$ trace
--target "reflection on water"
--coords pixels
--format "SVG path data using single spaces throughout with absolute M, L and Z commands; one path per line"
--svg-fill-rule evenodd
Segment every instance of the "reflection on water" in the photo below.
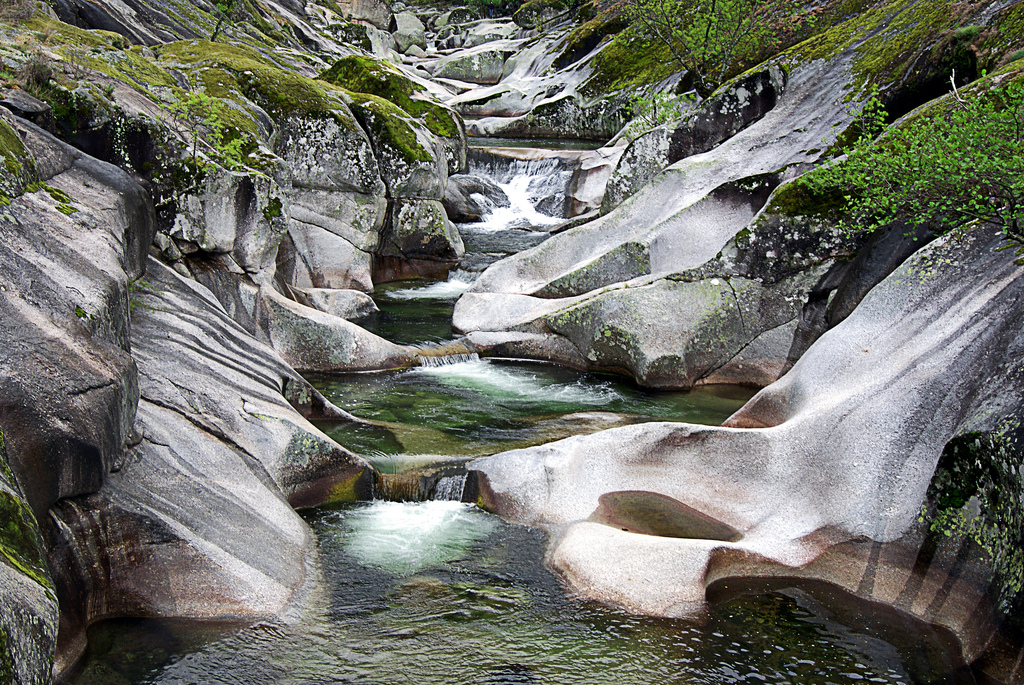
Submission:
M 542 567 L 544 536 L 540 531 L 512 525 L 465 505 L 434 501 L 422 504 L 366 503 L 334 511 L 311 512 L 307 517 L 319 539 L 328 593 L 320 607 L 293 625 L 198 630 L 193 626 L 146 621 L 116 621 L 94 627 L 90 633 L 93 651 L 77 685 L 215 683 L 308 685 L 325 683 L 482 685 L 500 683 L 543 683 L 553 685 L 615 685 L 751 683 L 916 683 L 959 682 L 943 677 L 960 665 L 943 634 L 892 611 L 875 614 L 872 605 L 857 602 L 838 612 L 816 591 L 781 585 L 761 594 L 719 592 L 720 599 L 699 622 L 639 617 L 567 598 L 554 577 Z
M 486 359 L 437 367 L 417 367 L 406 371 L 314 377 L 309 380 L 333 403 L 356 415 L 385 425 L 321 424 L 321 428 L 343 445 L 362 454 L 407 455 L 447 455 L 451 457 L 474 457 L 635 422 L 658 420 L 676 420 L 719 425 L 752 395 L 751 389 L 724 387 L 700 388 L 690 392 L 650 392 L 639 389 L 626 379 L 585 373 L 546 364 Z

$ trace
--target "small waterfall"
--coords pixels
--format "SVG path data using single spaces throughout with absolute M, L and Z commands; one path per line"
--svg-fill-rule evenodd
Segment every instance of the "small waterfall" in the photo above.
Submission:
M 412 503 L 430 501 L 448 501 L 461 502 L 466 493 L 469 477 L 463 466 L 455 466 L 446 465 L 432 468 L 428 467 L 396 473 L 378 473 L 375 491 L 375 498 L 383 501 Z
M 473 150 L 469 162 L 469 174 L 493 180 L 504 192 L 510 202 L 508 207 L 492 207 L 481 223 L 492 229 L 541 227 L 555 225 L 564 219 L 566 197 L 573 173 L 573 165 L 560 157 L 543 157 L 535 159 L 522 159 L 480 150 Z
M 463 473 L 449 476 L 443 476 L 437 480 L 431 500 L 456 501 L 462 501 L 463 496 L 467 480 L 467 474 Z
M 449 366 L 462 363 L 475 362 L 480 360 L 479 354 L 473 353 L 466 354 L 455 354 L 439 356 L 420 356 L 421 367 L 436 368 Z

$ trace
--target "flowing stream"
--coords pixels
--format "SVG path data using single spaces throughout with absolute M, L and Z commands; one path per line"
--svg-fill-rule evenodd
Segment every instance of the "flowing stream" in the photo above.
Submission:
M 571 598 L 543 564 L 545 532 L 508 523 L 461 501 L 465 479 L 460 467 L 467 459 L 629 423 L 657 420 L 720 423 L 752 395 L 747 389 L 719 388 L 683 393 L 649 393 L 620 378 L 581 373 L 543 364 L 481 359 L 469 355 L 404 371 L 311 378 L 334 403 L 370 421 L 370 425 L 322 425 L 340 443 L 368 457 L 385 475 L 435 473 L 427 501 L 375 501 L 303 512 L 319 541 L 326 590 L 313 598 L 312 607 L 291 622 L 240 627 L 151 620 L 111 620 L 91 627 L 89 655 L 75 682 L 79 685 L 146 683 L 245 683 L 480 684 L 622 685 L 660 683 L 974 683 L 950 634 L 889 609 L 856 600 L 823 584 L 789 582 L 717 583 L 709 589 L 710 608 L 698 621 L 642 618 Z M 545 238 L 545 229 L 559 221 L 535 209 L 560 182 L 553 167 L 532 163 L 476 170 L 500 183 L 512 202 L 473 225 L 461 225 L 473 269 Z M 443 283 L 387 285 L 374 294 L 381 312 L 364 325 L 395 342 L 426 344 L 452 339 L 451 309 L 476 274 L 462 270 Z

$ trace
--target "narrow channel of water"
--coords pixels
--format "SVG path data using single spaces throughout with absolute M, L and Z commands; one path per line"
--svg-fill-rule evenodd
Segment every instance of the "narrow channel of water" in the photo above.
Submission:
M 324 683 L 486 685 L 614 685 L 754 683 L 974 683 L 973 675 L 961 668 L 958 646 L 949 634 L 888 609 L 861 602 L 821 584 L 719 582 L 710 588 L 707 614 L 690 621 L 651 619 L 572 599 L 543 564 L 545 532 L 505 522 L 470 505 L 452 501 L 409 503 L 378 501 L 303 512 L 319 541 L 325 589 L 310 609 L 288 624 L 262 624 L 246 627 L 146 620 L 112 620 L 91 627 L 89 653 L 75 685 L 212 683 L 318 685 Z M 381 470 L 397 472 L 435 465 L 638 421 L 667 420 L 719 423 L 749 398 L 750 390 L 706 389 L 689 393 L 646 393 L 626 380 L 529 363 L 471 359 L 455 364 L 391 372 L 312 378 L 313 383 L 338 405 L 375 423 L 365 426 L 323 425 L 335 439 L 371 459 Z M 447 281 L 433 284 L 389 284 L 374 295 L 382 312 L 364 324 L 394 342 L 419 344 L 451 340 L 451 308 L 475 274 L 461 271 Z M 476 266 L 521 248 L 515 240 L 546 238 L 533 219 L 519 225 L 492 217 L 462 228 Z M 513 177 L 504 181 L 531 204 L 547 189 Z

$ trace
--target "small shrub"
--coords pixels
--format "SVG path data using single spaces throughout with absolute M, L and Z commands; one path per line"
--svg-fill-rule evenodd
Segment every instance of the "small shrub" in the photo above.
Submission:
M 21 86 L 29 93 L 37 96 L 47 89 L 53 76 L 53 69 L 50 60 L 41 53 L 36 52 L 29 59 L 17 72 L 17 79 Z

